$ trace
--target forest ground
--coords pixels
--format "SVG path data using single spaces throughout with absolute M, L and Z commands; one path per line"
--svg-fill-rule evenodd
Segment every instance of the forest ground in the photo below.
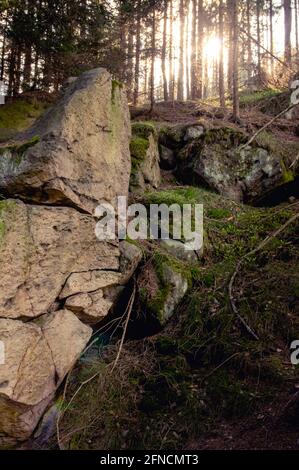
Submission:
M 111 371 L 122 329 L 118 328 L 115 340 L 109 345 L 105 345 L 105 335 L 99 336 L 101 355 L 83 357 L 70 376 L 66 387 L 61 389 L 60 403 L 63 415 L 59 424 L 59 438 L 46 443 L 45 447 L 80 449 L 232 449 L 299 449 L 299 381 L 298 368 L 291 366 L 289 345 L 292 339 L 299 337 L 299 229 L 298 220 L 256 255 L 245 261 L 241 275 L 236 279 L 237 303 L 240 312 L 253 329 L 259 334 L 259 342 L 249 337 L 229 309 L 228 304 L 227 284 L 239 260 L 298 212 L 298 201 L 285 202 L 273 208 L 254 208 L 236 204 L 204 189 L 180 186 L 169 173 L 163 173 L 163 182 L 159 190 L 144 194 L 144 203 L 176 203 L 203 202 L 205 206 L 205 221 L 208 243 L 202 264 L 192 270 L 193 286 L 183 304 L 179 306 L 175 316 L 163 330 L 153 335 L 141 334 L 139 338 L 128 337 L 117 366 Z M 286 94 L 265 90 L 243 97 L 240 123 L 233 123 L 230 109 L 223 111 L 213 103 L 158 103 L 150 116 L 147 108 L 131 108 L 132 119 L 152 121 L 158 126 L 204 121 L 208 127 L 231 126 L 252 134 L 271 120 L 273 116 L 288 106 Z M 28 102 L 20 100 L 7 105 L 8 113 L 0 108 L 0 140 L 12 139 L 17 131 L 26 128 L 52 101 L 34 99 Z M 270 126 L 271 132 L 282 141 L 299 141 L 298 122 L 279 119 Z M 142 268 L 147 274 L 150 283 L 152 263 L 163 263 L 165 254 L 155 244 L 143 246 L 146 262 Z M 142 320 L 133 317 L 131 331 L 136 329 Z M 39 444 L 31 441 L 25 445 L 30 448 L 38 448 Z

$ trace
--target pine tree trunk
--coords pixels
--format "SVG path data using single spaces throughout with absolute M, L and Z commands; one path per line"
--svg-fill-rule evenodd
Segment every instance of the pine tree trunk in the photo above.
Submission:
M 4 78 L 5 60 L 6 40 L 6 31 L 8 20 L 8 16 L 6 16 L 3 31 L 2 41 L 1 58 L 1 66 L 0 79 L 2 82 Z
M 252 52 L 251 31 L 251 0 L 247 0 L 246 3 L 246 14 L 247 34 L 248 32 L 247 41 L 247 68 L 248 80 L 250 80 L 252 76 L 252 69 L 253 57 Z
M 166 72 L 166 62 L 167 40 L 167 11 L 168 3 L 169 2 L 165 1 L 164 9 L 163 24 L 163 35 L 162 54 L 161 58 L 162 66 L 162 71 L 163 91 L 164 101 L 168 101 L 168 86 Z
M 256 0 L 256 9 L 257 29 L 257 57 L 258 63 L 257 70 L 259 82 L 261 81 L 262 77 L 262 73 L 261 54 L 261 34 L 260 19 L 260 15 L 261 3 L 260 5 L 261 0 Z
M 150 113 L 153 113 L 155 105 L 155 70 L 156 38 L 156 16 L 155 9 L 153 9 L 152 16 L 152 22 L 151 43 L 151 65 L 150 86 Z
M 229 40 L 228 53 L 227 79 L 228 89 L 231 94 L 232 93 L 233 83 L 233 53 L 234 47 L 233 40 L 234 42 L 233 31 L 233 16 L 234 0 L 228 0 L 227 3 L 227 9 L 228 25 L 227 23 Z
M 16 97 L 18 96 L 20 92 L 21 78 L 21 64 L 22 50 L 21 45 L 18 45 L 17 52 L 16 60 L 15 73 L 15 79 L 13 89 L 13 96 Z
M 23 91 L 29 90 L 30 86 L 31 77 L 32 57 L 32 48 L 31 44 L 27 44 L 26 46 L 25 53 L 25 57 L 23 75 L 23 81 L 22 85 Z
M 174 75 L 174 71 L 173 50 L 173 20 L 174 22 L 173 15 L 173 0 L 170 0 L 170 32 L 169 53 L 169 96 L 171 101 L 174 102 L 174 90 L 175 86 L 174 79 L 175 81 Z
M 187 9 L 185 17 L 185 52 L 185 81 L 186 93 L 187 99 L 190 99 L 190 73 L 189 52 L 189 11 L 188 6 L 187 4 Z
M 219 35 L 220 43 L 219 66 L 219 94 L 220 106 L 225 109 L 225 100 L 224 77 L 224 9 L 223 0 L 219 0 Z
M 127 66 L 127 81 L 128 97 L 129 101 L 132 101 L 133 97 L 132 89 L 133 83 L 133 64 L 134 44 L 134 38 L 132 29 L 132 25 L 129 25 L 128 41 L 128 45 Z
M 291 0 L 284 0 L 284 11 L 285 33 L 285 62 L 289 64 L 291 64 L 292 58 L 291 37 L 292 27 L 292 13 Z
M 191 44 L 191 99 L 194 100 L 196 99 L 198 94 L 197 81 L 197 63 L 196 65 L 197 59 L 196 47 L 197 29 L 197 0 L 192 0 L 192 21 Z
M 140 8 L 140 0 L 138 3 L 137 12 L 137 16 L 136 37 L 136 42 L 135 61 L 134 82 L 134 95 L 133 102 L 135 106 L 138 104 L 139 90 L 140 68 L 140 64 L 141 42 L 141 29 Z
M 298 8 L 298 0 L 294 0 L 295 2 L 295 30 L 296 44 L 296 48 L 297 62 L 299 59 L 299 36 L 298 13 L 299 13 Z
M 178 83 L 177 88 L 177 97 L 178 101 L 183 101 L 184 97 L 184 49 L 185 43 L 184 39 L 185 27 L 185 0 L 180 0 L 180 7 L 179 11 L 180 23 L 180 43 L 179 48 L 180 52 L 179 57 Z
M 232 5 L 233 9 L 232 13 L 233 25 L 233 117 L 235 121 L 239 120 L 240 115 L 239 102 L 239 69 L 238 62 L 239 56 L 238 58 L 239 52 L 239 27 L 238 23 L 239 19 L 238 17 L 239 7 L 238 0 L 232 0 Z
M 9 65 L 9 69 L 8 88 L 8 95 L 11 96 L 13 95 L 13 92 L 15 80 L 15 75 L 16 57 L 17 49 L 16 45 L 13 41 L 10 48 Z
M 204 21 L 204 11 L 203 0 L 198 0 L 198 20 L 197 55 L 197 76 L 198 98 L 202 100 L 203 94 L 203 43 Z
M 271 75 L 275 74 L 274 73 L 274 57 L 273 59 L 274 51 L 274 37 L 273 18 L 274 14 L 273 7 L 273 0 L 270 0 L 269 10 L 270 24 L 270 48 L 271 56 L 270 61 Z

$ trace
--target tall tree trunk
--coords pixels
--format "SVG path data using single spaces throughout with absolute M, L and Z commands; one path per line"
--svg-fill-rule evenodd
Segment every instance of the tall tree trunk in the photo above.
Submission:
M 32 48 L 31 44 L 27 44 L 25 47 L 25 58 L 24 62 L 23 79 L 22 87 L 24 91 L 28 90 L 30 87 L 31 76 L 32 58 Z
M 298 8 L 298 0 L 294 0 L 295 2 L 295 30 L 296 44 L 296 48 L 297 62 L 299 59 L 299 33 L 298 16 L 299 13 Z
M 132 89 L 133 83 L 133 65 L 134 45 L 134 34 L 132 28 L 132 24 L 129 25 L 128 40 L 128 45 L 127 66 L 127 81 L 128 97 L 129 101 L 132 101 L 133 97 Z
M 232 93 L 233 83 L 233 55 L 234 47 L 233 40 L 234 42 L 233 29 L 233 16 L 234 0 L 228 0 L 227 3 L 227 13 L 228 21 L 227 25 L 228 29 L 228 35 L 229 39 L 228 44 L 228 52 L 227 81 L 229 93 Z
M 161 58 L 162 66 L 162 73 L 163 87 L 163 91 L 164 101 L 168 101 L 168 86 L 166 72 L 166 63 L 167 41 L 167 20 L 168 2 L 169 1 L 165 0 L 164 8 L 163 25 L 163 35 L 162 54 Z
M 9 66 L 8 88 L 8 94 L 9 96 L 13 95 L 13 92 L 15 80 L 15 73 L 16 61 L 17 47 L 14 41 L 12 41 L 12 43 L 10 47 Z
M 261 4 L 261 0 L 256 0 L 256 10 L 257 30 L 257 56 L 258 64 L 257 68 L 258 78 L 260 82 L 262 78 L 262 73 L 261 54 L 261 27 L 260 22 Z
M 136 38 L 135 62 L 134 81 L 134 95 L 133 100 L 135 107 L 138 103 L 139 91 L 140 69 L 140 64 L 141 42 L 141 28 L 140 7 L 140 0 L 139 0 L 136 13 L 137 15 Z
M 291 64 L 292 56 L 291 40 L 292 24 L 292 13 L 291 0 L 284 0 L 284 12 L 285 34 L 285 61 L 287 64 Z
M 235 121 L 239 120 L 240 115 L 239 98 L 239 66 L 238 62 L 239 56 L 238 58 L 239 52 L 239 26 L 238 22 L 239 20 L 238 16 L 239 10 L 239 5 L 238 0 L 232 0 L 232 5 L 233 9 L 232 13 L 233 27 L 233 116 Z
M 191 44 L 191 99 L 194 100 L 196 99 L 198 94 L 197 73 L 197 63 L 196 65 L 197 57 L 197 49 L 196 45 L 197 31 L 197 0 L 192 0 L 192 21 Z
M 174 102 L 174 69 L 173 50 L 173 20 L 174 22 L 173 15 L 173 0 L 170 0 L 170 32 L 169 53 L 169 96 L 171 101 Z
M 2 40 L 1 59 L 1 65 L 0 80 L 3 81 L 4 77 L 5 59 L 6 41 L 6 31 L 8 20 L 8 13 L 7 13 L 4 24 L 3 31 Z
M 187 99 L 190 99 L 190 73 L 189 52 L 189 15 L 188 0 L 187 1 L 187 5 L 185 19 L 186 24 L 185 25 L 185 79 L 186 93 Z
M 246 14 L 247 34 L 248 32 L 247 41 L 247 68 L 248 80 L 250 80 L 252 76 L 252 70 L 253 56 L 252 51 L 251 30 L 251 0 L 246 0 Z
M 274 36 L 273 19 L 274 15 L 273 4 L 273 0 L 270 0 L 269 10 L 270 24 L 270 50 L 271 54 L 270 61 L 271 75 L 275 74 L 274 73 L 274 57 L 273 59 L 274 53 Z
M 16 62 L 15 73 L 15 79 L 13 89 L 13 96 L 17 97 L 20 91 L 21 79 L 21 64 L 22 52 L 22 48 L 20 44 L 19 43 L 17 50 Z
M 198 98 L 202 100 L 203 94 L 203 44 L 204 22 L 204 11 L 203 0 L 198 0 L 198 23 L 197 28 L 198 32 L 197 43 L 197 76 Z
M 185 43 L 184 39 L 185 27 L 185 0 L 180 0 L 180 7 L 179 11 L 180 23 L 180 38 L 179 53 L 180 51 L 179 58 L 178 83 L 177 86 L 177 99 L 181 102 L 184 98 L 184 49 Z
M 153 9 L 152 16 L 152 22 L 151 43 L 151 65 L 150 86 L 150 113 L 153 113 L 155 105 L 155 70 L 156 40 L 156 16 L 155 9 Z
M 219 38 L 220 42 L 219 65 L 219 94 L 220 106 L 225 109 L 225 100 L 224 77 L 224 7 L 223 0 L 219 0 Z

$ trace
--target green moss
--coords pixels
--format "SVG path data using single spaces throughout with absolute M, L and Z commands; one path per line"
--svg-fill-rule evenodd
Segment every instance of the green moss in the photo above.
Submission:
M 288 169 L 287 168 L 285 164 L 284 160 L 281 160 L 282 178 L 282 183 L 285 184 L 294 181 L 295 177 L 295 176 L 292 170 Z
M 236 147 L 242 144 L 246 143 L 247 139 L 246 135 L 240 131 L 236 131 L 236 129 L 228 127 L 225 127 L 217 129 L 210 129 L 200 138 L 204 141 L 205 145 L 208 145 L 216 143 L 221 142 L 221 146 L 222 150 L 224 149 L 229 150 L 233 147 Z
M 157 137 L 157 132 L 155 127 L 153 124 L 146 122 L 136 122 L 132 123 L 132 132 L 133 136 L 141 137 L 142 138 L 147 139 L 152 135 L 156 137 Z
M 231 216 L 231 212 L 229 210 L 220 208 L 212 208 L 207 210 L 207 217 L 221 220 L 227 218 Z
M 26 150 L 35 145 L 40 141 L 40 137 L 38 136 L 34 136 L 28 141 L 24 142 L 21 144 L 16 144 L 5 147 L 0 147 L 0 157 L 8 152 L 11 156 L 15 165 L 19 166 L 22 161 L 23 156 L 26 151 Z
M 142 161 L 146 156 L 149 146 L 149 141 L 145 138 L 138 136 L 133 136 L 130 143 L 130 148 L 131 156 L 136 159 Z
M 273 97 L 278 96 L 281 94 L 281 90 L 267 88 L 267 89 L 249 92 L 245 91 L 240 94 L 240 106 L 243 107 L 248 107 L 255 106 L 259 104 L 263 101 Z
M 116 93 L 118 90 L 123 88 L 123 84 L 119 81 L 115 80 L 112 80 L 112 89 L 111 98 L 113 103 L 115 102 L 116 94 Z

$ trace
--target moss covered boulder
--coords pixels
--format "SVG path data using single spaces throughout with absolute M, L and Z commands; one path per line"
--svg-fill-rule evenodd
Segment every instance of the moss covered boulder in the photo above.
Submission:
M 7 195 L 44 204 L 71 206 L 92 214 L 96 206 L 103 201 L 114 204 L 116 196 L 127 194 L 131 166 L 129 148 L 129 143 L 131 134 L 129 113 L 125 91 L 122 85 L 113 81 L 110 74 L 105 69 L 96 69 L 84 73 L 67 87 L 60 100 L 37 121 L 32 127 L 16 138 L 15 148 L 3 147 L 0 152 L 0 191 Z M 18 149 L 24 142 L 34 144 Z M 38 140 L 32 141 L 35 136 L 39 136 Z
M 201 185 L 206 186 L 236 201 L 253 202 L 259 199 L 263 195 L 271 191 L 277 187 L 294 179 L 296 175 L 289 169 L 299 149 L 299 145 L 295 143 L 281 143 L 272 134 L 263 132 L 253 144 L 247 146 L 248 136 L 231 128 L 220 128 L 210 130 L 188 145 L 184 146 L 178 155 L 178 166 L 177 175 L 179 179 L 188 184 Z
M 160 160 L 157 133 L 155 127 L 148 123 L 137 122 L 132 125 L 132 137 L 130 147 L 132 164 L 132 168 L 130 182 L 130 188 L 131 192 L 143 192 L 148 187 L 156 188 L 160 185 L 161 177 L 159 162 Z
M 176 308 L 185 296 L 191 284 L 191 266 L 186 263 L 183 263 L 173 257 L 158 250 L 150 263 L 146 264 L 139 274 L 137 282 L 139 293 L 139 310 L 146 311 L 149 316 L 153 317 L 160 327 L 164 326 L 168 321 L 174 315 Z

